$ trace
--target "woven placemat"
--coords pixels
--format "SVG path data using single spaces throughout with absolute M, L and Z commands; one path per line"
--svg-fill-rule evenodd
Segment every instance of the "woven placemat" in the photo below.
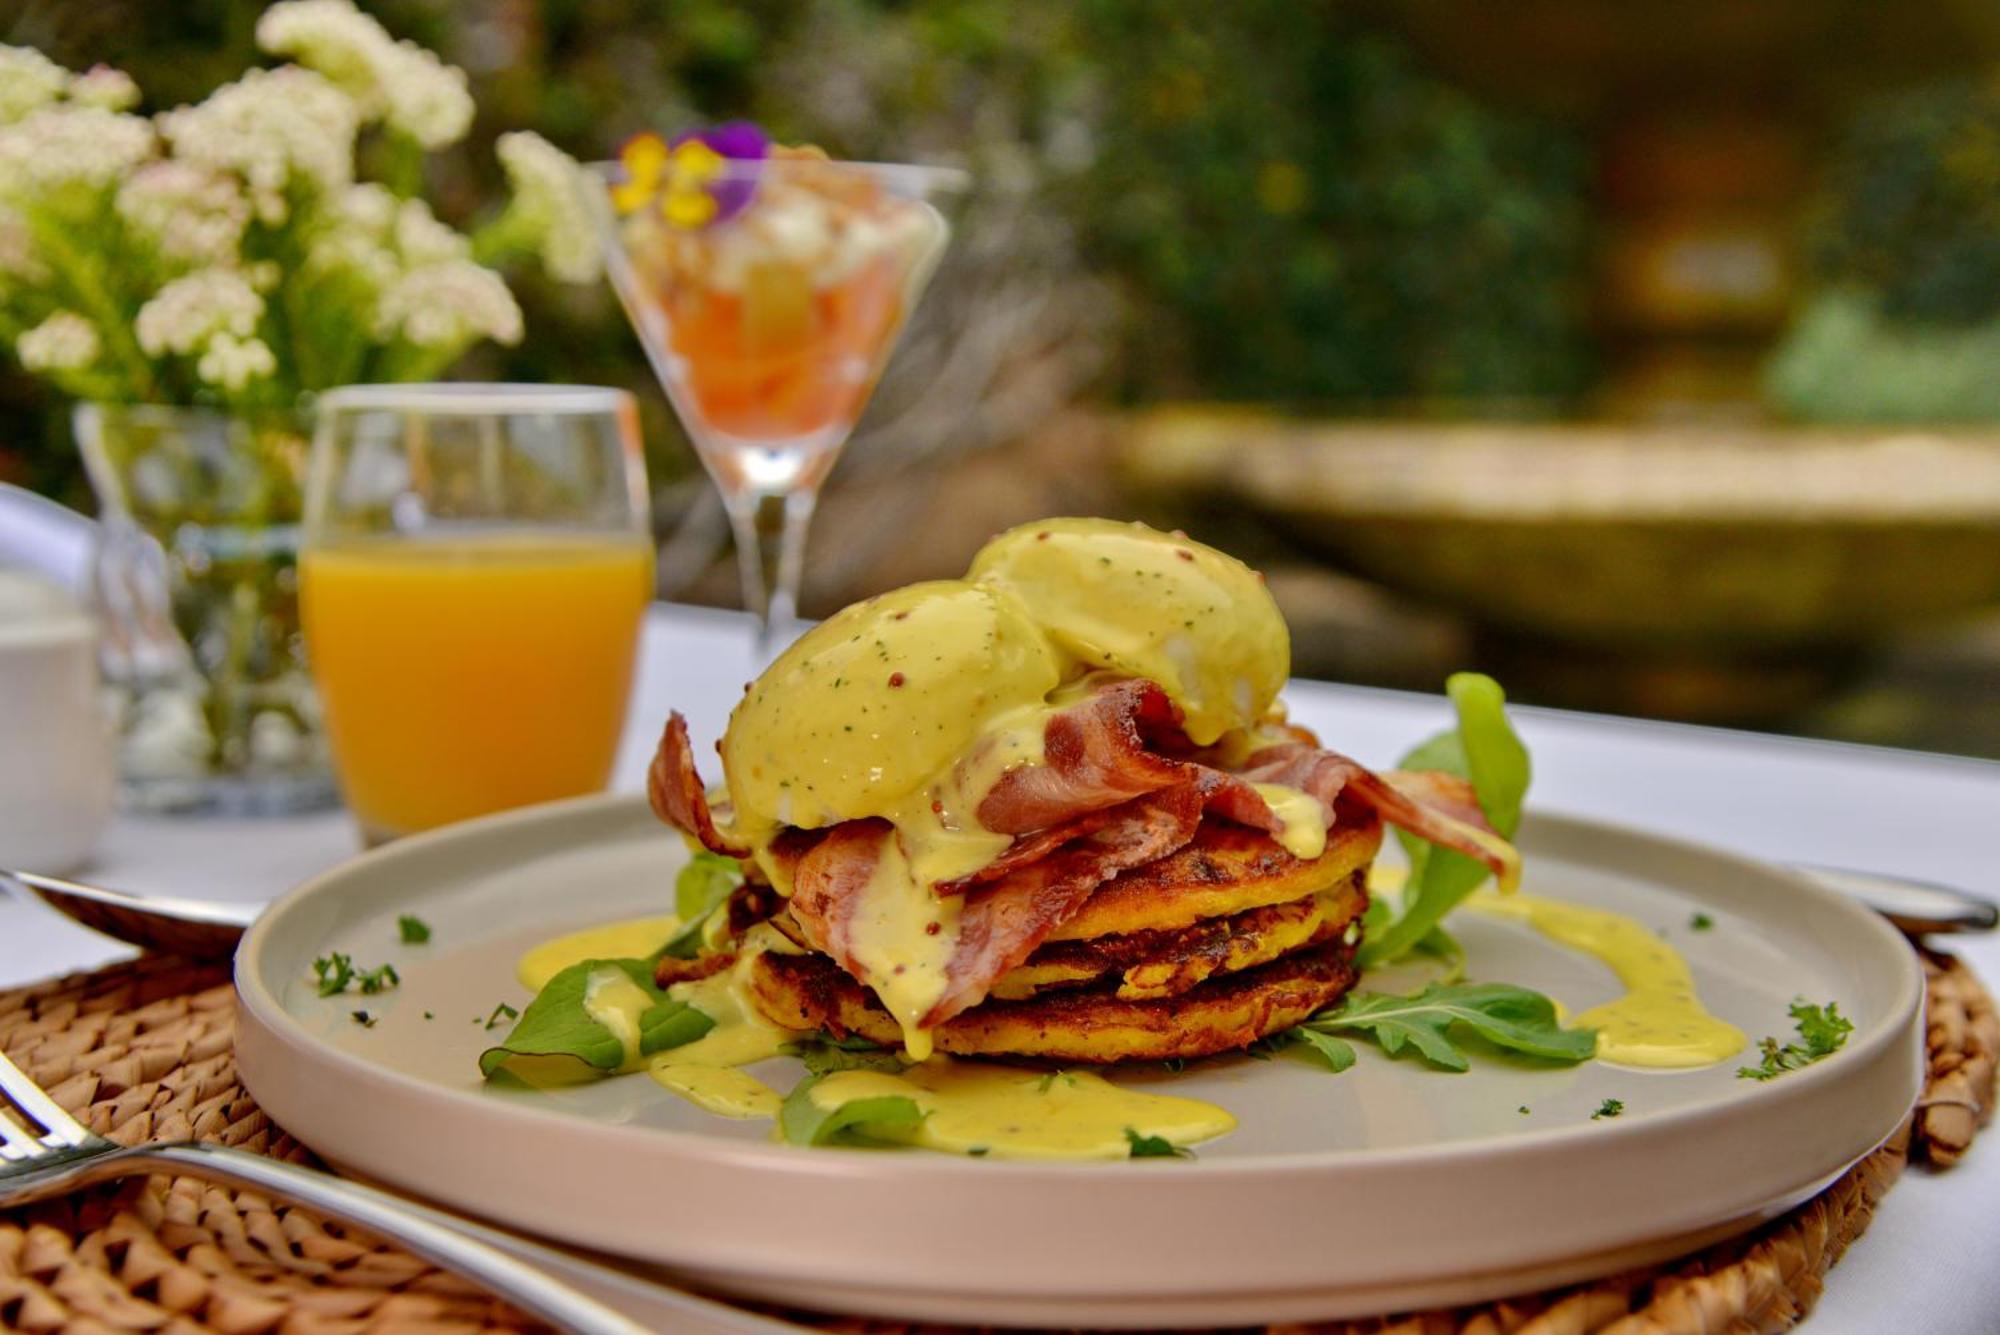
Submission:
M 178 1178 L 152 1178 L 0 1215 L 0 1328 L 27 1331 L 283 1332 L 512 1331 L 536 1329 L 532 1320 L 396 1247 L 257 1195 Z M 1930 1080 L 1918 1110 L 1895 1138 L 1817 1197 L 1778 1221 L 1686 1260 L 1524 1299 L 1444 1312 L 1280 1330 L 1345 1335 L 1626 1335 L 1785 1330 L 1813 1306 L 1827 1270 L 1862 1229 L 1910 1157 L 1947 1167 L 1962 1155 L 1993 1110 L 2000 1025 L 1992 999 L 1968 970 L 1948 955 L 1928 954 Z M 237 1082 L 230 1045 L 235 1003 L 225 969 L 153 957 L 0 995 L 0 1047 L 93 1130 L 123 1143 L 198 1137 L 305 1164 L 314 1157 L 267 1118 Z M 873 1335 L 944 1328 L 800 1316 L 808 1324 Z

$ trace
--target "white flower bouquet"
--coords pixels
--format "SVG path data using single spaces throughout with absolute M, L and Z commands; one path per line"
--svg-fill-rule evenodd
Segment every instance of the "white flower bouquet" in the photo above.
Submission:
M 557 279 L 591 282 L 598 273 L 597 241 L 576 163 L 534 133 L 502 135 L 496 149 L 514 192 L 505 210 L 468 235 L 440 221 L 417 191 L 423 155 L 462 138 L 474 113 L 464 74 L 413 43 L 396 40 L 348 0 L 285 0 L 262 13 L 255 32 L 261 48 L 296 63 L 252 70 L 199 103 L 150 118 L 132 114 L 141 92 L 126 74 L 103 67 L 75 75 L 30 49 L 0 46 L 0 338 L 26 369 L 81 400 L 292 409 L 306 393 L 350 382 L 432 379 L 481 339 L 510 345 L 522 336 L 522 313 L 496 266 L 534 254 Z M 357 180 L 356 148 L 376 137 L 386 180 Z
M 286 810 L 320 803 L 331 795 L 317 713 L 301 652 L 294 558 L 311 394 L 344 383 L 432 379 L 482 339 L 511 345 L 522 336 L 522 314 L 498 266 L 533 255 L 559 280 L 594 280 L 599 258 L 587 184 L 575 162 L 533 133 L 502 135 L 497 152 L 513 189 L 505 207 L 470 234 L 443 223 L 419 193 L 424 155 L 464 136 L 475 111 L 462 73 L 416 45 L 396 40 L 348 0 L 284 0 L 263 12 L 255 32 L 262 50 L 294 62 L 250 71 L 197 104 L 144 118 L 133 79 L 106 67 L 73 74 L 30 49 L 0 46 L 0 340 L 26 369 L 78 400 L 78 440 L 105 518 L 99 574 L 112 676 L 125 688 L 126 800 L 152 809 Z M 360 178 L 356 157 L 378 167 L 374 180 Z

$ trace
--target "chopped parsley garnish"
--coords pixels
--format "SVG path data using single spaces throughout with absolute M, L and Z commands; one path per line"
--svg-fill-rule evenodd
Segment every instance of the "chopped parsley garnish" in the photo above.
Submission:
M 1591 1120 L 1597 1120 L 1615 1118 L 1622 1114 L 1625 1106 L 1621 1100 L 1614 1098 L 1606 1098 L 1591 1115 Z
M 365 1028 L 371 1028 L 376 1025 L 377 1019 L 364 1009 L 357 1009 L 351 1012 L 351 1017 L 354 1022 Z
M 401 942 L 405 944 L 427 944 L 431 938 L 431 927 L 415 915 L 400 915 L 398 919 L 398 929 Z
M 1837 1003 L 1829 1001 L 1824 1008 L 1798 999 L 1791 1004 L 1789 1011 L 1802 1042 L 1781 1044 L 1775 1037 L 1766 1037 L 1758 1043 L 1763 1058 L 1758 1066 L 1738 1067 L 1738 1078 L 1768 1081 L 1783 1073 L 1810 1065 L 1840 1049 L 1853 1029 L 1851 1021 L 1839 1014 Z
M 965 1153 L 970 1157 L 986 1157 L 990 1152 L 990 1147 L 983 1145 L 968 1146 Z
M 1432 1066 L 1460 1073 L 1470 1068 L 1468 1058 L 1450 1034 L 1460 1026 L 1490 1043 L 1526 1055 L 1571 1065 L 1591 1058 L 1596 1048 L 1595 1030 L 1563 1028 L 1549 997 L 1511 984 L 1492 983 L 1451 985 L 1434 983 L 1410 997 L 1358 991 L 1285 1033 L 1291 1038 L 1308 1045 L 1334 1072 L 1346 1071 L 1355 1061 L 1354 1049 L 1339 1033 L 1359 1033 L 1376 1041 L 1392 1058 L 1411 1048 Z
M 1180 1157 L 1193 1158 L 1192 1152 L 1174 1144 L 1162 1137 L 1151 1135 L 1142 1135 L 1134 1127 L 1124 1127 L 1124 1134 L 1129 1146 L 1129 1158 L 1164 1157 L 1176 1158 Z
M 1173 1074 L 1178 1074 L 1184 1071 L 1186 1067 L 1186 1059 L 1174 1057 L 1163 1060 L 1161 1064 L 1166 1071 Z
M 1517 1109 L 1517 1113 L 1521 1115 L 1530 1115 L 1530 1109 L 1528 1105 L 1520 1105 Z
M 508 1003 L 502 1002 L 497 1005 L 484 1022 L 484 1027 L 488 1032 L 504 1020 L 512 1020 L 518 1018 L 519 1012 Z
M 333 996 L 345 990 L 353 975 L 352 961 L 348 955 L 338 952 L 334 952 L 329 955 L 316 958 L 312 967 L 318 983 L 318 995 L 322 997 Z
M 357 971 L 354 976 L 362 994 L 374 994 L 400 984 L 400 978 L 393 966 L 386 963 L 372 970 Z
M 312 968 L 317 982 L 317 994 L 322 997 L 330 997 L 344 992 L 354 984 L 364 994 L 374 994 L 398 985 L 400 979 L 393 966 L 386 964 L 367 970 L 357 970 L 350 956 L 339 951 L 314 959 Z
M 1690 917 L 1689 925 L 1690 929 L 1696 931 L 1708 931 L 1714 926 L 1714 919 L 1708 914 L 1701 912 L 1697 912 Z
M 427 1010 L 422 1013 L 424 1021 L 434 1020 L 433 1012 Z

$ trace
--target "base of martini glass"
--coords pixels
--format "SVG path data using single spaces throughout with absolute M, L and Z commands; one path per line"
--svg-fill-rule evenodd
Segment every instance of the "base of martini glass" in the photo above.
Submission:
M 847 425 L 780 441 L 760 441 L 720 432 L 704 424 L 690 430 L 697 452 L 722 495 L 738 554 L 745 606 L 757 619 L 754 646 L 759 663 L 766 663 L 795 638 L 800 626 L 797 611 L 808 532 L 820 489 L 850 435 Z M 669 380 L 670 397 L 681 407 L 680 385 Z M 682 406 L 683 422 L 702 422 Z
M 746 605 L 758 619 L 753 648 L 760 664 L 767 663 L 795 637 L 800 625 L 797 609 L 807 535 L 818 496 L 817 486 L 779 493 L 724 495 L 738 554 Z

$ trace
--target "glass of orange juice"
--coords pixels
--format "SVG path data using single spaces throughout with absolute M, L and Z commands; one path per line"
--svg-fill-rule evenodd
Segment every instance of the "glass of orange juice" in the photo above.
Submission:
M 510 807 L 600 790 L 609 777 L 623 726 L 642 617 L 654 587 L 647 493 L 634 402 L 626 392 L 609 388 L 484 384 L 347 386 L 319 400 L 299 571 L 306 652 L 321 699 L 341 790 L 370 843 Z

